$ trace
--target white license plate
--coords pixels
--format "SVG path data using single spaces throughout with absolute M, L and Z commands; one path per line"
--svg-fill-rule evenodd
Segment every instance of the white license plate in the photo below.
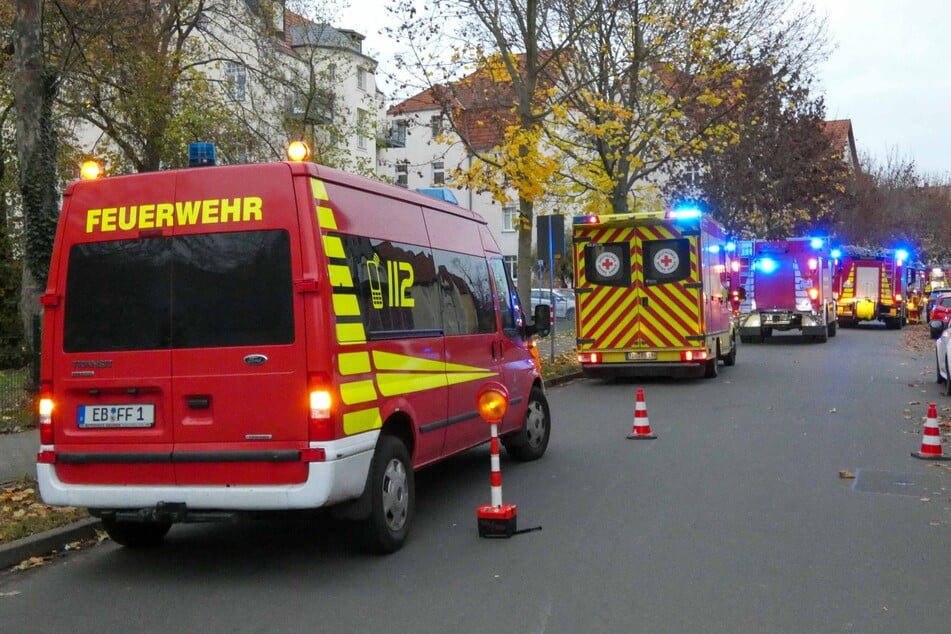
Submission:
M 79 407 L 78 416 L 78 427 L 83 428 L 144 428 L 154 426 L 154 404 L 110 404 L 108 405 L 84 405 Z
M 657 353 L 653 351 L 647 351 L 643 352 L 628 352 L 626 355 L 627 360 L 638 361 L 652 360 L 656 360 L 657 356 Z

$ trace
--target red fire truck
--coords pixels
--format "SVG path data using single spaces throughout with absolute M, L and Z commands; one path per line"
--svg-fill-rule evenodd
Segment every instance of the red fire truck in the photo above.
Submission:
M 901 329 L 907 321 L 908 315 L 905 293 L 906 289 L 904 266 L 909 254 L 903 249 L 874 249 L 852 246 L 842 246 L 836 254 L 834 289 L 837 297 L 837 315 L 839 323 L 844 327 L 854 326 L 861 321 L 881 321 L 890 329 Z
M 836 304 L 833 294 L 833 259 L 828 238 L 803 237 L 781 240 L 744 240 L 736 243 L 737 255 L 733 269 L 733 302 L 738 305 L 738 328 L 742 343 L 760 342 L 777 331 L 800 331 L 803 336 L 819 342 L 825 342 L 836 334 Z

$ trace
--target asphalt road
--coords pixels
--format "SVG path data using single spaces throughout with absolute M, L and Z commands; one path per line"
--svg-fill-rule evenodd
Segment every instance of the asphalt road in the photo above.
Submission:
M 0 624 L 4 632 L 96 631 L 263 632 L 731 632 L 945 632 L 951 630 L 951 474 L 944 464 L 914 460 L 928 401 L 951 405 L 934 384 L 933 356 L 901 347 L 902 331 L 843 330 L 825 345 L 782 340 L 740 347 L 737 364 L 713 380 L 621 382 L 575 381 L 549 390 L 556 428 L 547 455 L 535 464 L 502 461 L 503 501 L 517 504 L 519 528 L 543 527 L 507 540 L 479 539 L 476 529 L 476 507 L 489 502 L 489 455 L 484 446 L 418 474 L 416 525 L 404 550 L 387 557 L 369 557 L 355 550 L 346 526 L 316 515 L 258 519 L 227 525 L 175 526 L 161 550 L 131 551 L 107 543 L 29 571 L 0 574 Z M 644 387 L 649 420 L 657 440 L 629 440 L 636 388 Z M 843 469 L 856 474 L 854 479 L 839 478 Z

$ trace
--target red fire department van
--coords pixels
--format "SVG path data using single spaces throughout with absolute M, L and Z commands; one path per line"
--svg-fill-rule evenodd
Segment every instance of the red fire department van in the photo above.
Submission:
M 741 341 L 745 343 L 761 342 L 777 331 L 799 331 L 804 338 L 824 343 L 837 332 L 836 305 L 833 295 L 833 260 L 828 238 L 804 237 L 781 240 L 741 240 L 736 243 L 736 289 L 742 288 L 746 294 L 739 304 L 738 327 Z
M 736 364 L 736 344 L 728 293 L 728 276 L 725 231 L 714 219 L 694 209 L 680 209 L 665 213 L 632 213 L 574 217 L 573 222 L 574 260 L 578 357 L 585 375 L 602 377 L 671 375 L 716 377 L 721 359 L 727 367 Z
M 901 329 L 907 322 L 908 316 L 905 292 L 904 265 L 908 258 L 908 252 L 902 249 L 874 249 L 852 246 L 842 246 L 837 254 L 838 260 L 835 266 L 835 291 L 837 295 L 837 311 L 839 324 L 845 327 L 855 326 L 859 321 L 882 321 L 888 329 Z
M 339 515 L 359 521 L 368 545 L 380 552 L 396 551 L 406 538 L 414 512 L 414 470 L 489 440 L 490 427 L 477 413 L 477 392 L 487 381 L 502 382 L 512 398 L 499 433 L 512 458 L 532 461 L 546 452 L 551 416 L 532 347 L 533 334 L 548 334 L 548 307 L 536 309 L 537 328 L 526 321 L 499 250 L 481 216 L 433 198 L 310 163 L 284 162 L 157 172 L 72 183 L 65 192 L 43 307 L 40 436 L 37 473 L 41 496 L 46 503 L 90 508 L 116 542 L 132 547 L 159 543 L 174 522 L 210 520 L 238 512 L 335 507 Z

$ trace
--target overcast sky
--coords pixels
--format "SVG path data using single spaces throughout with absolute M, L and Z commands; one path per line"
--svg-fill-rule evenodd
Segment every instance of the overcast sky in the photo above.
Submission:
M 851 119 L 858 152 L 863 160 L 868 157 L 881 167 L 891 158 L 915 162 L 920 175 L 944 177 L 951 175 L 951 54 L 951 0 L 814 0 L 819 14 L 828 16 L 829 36 L 836 47 L 819 70 L 820 89 L 825 96 L 827 119 Z M 394 47 L 377 32 L 386 20 L 385 7 L 391 0 L 351 0 L 352 7 L 343 11 L 337 25 L 363 33 L 366 37 L 364 48 L 386 68 L 392 67 L 387 58 Z

